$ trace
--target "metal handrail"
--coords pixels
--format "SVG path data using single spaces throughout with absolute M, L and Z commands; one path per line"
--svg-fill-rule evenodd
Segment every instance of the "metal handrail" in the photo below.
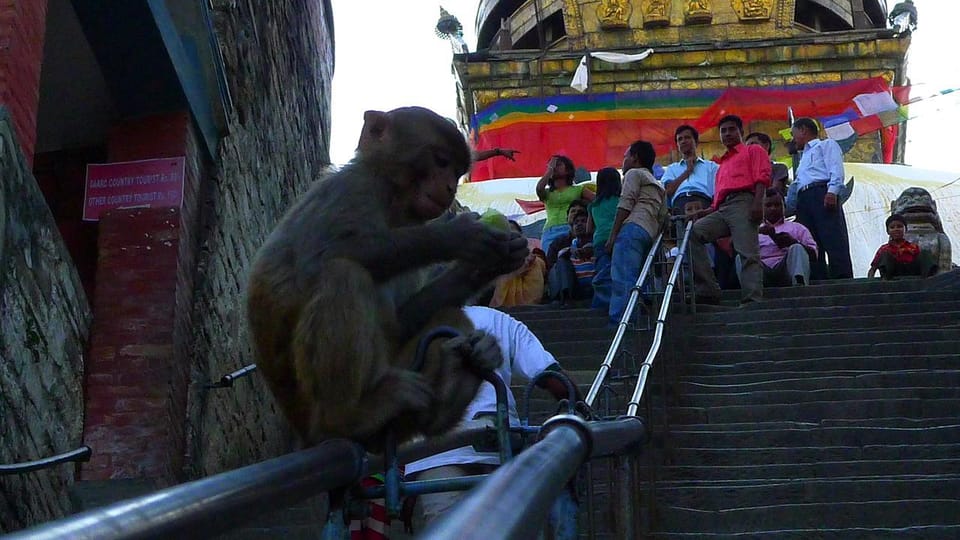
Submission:
M 5 536 L 4 540 L 95 540 L 126 540 L 211 537 L 236 527 L 239 519 L 247 519 L 310 497 L 318 493 L 352 484 L 366 474 L 367 464 L 363 448 L 358 444 L 342 439 L 327 441 L 311 448 L 224 473 L 72 516 Z
M 619 323 L 613 340 L 585 399 L 585 403 L 591 408 L 616 357 L 619 352 L 622 340 L 637 303 L 643 283 L 646 281 L 655 256 L 658 251 L 663 238 L 662 230 L 657 237 L 647 256 L 639 276 L 633 288 L 623 315 Z
M 257 370 L 257 364 L 253 363 L 245 366 L 231 373 L 223 375 L 219 381 L 215 383 L 209 383 L 204 386 L 208 389 L 221 388 L 228 388 L 233 386 L 234 381 L 240 378 L 248 376 L 253 372 Z
M 0 464 L 0 476 L 13 475 L 27 473 L 52 467 L 67 462 L 88 462 L 92 453 L 90 446 L 82 446 L 80 448 L 53 456 L 32 461 L 10 464 Z
M 646 434 L 645 424 L 638 418 L 626 418 L 610 421 L 588 423 L 576 416 L 562 415 L 547 420 L 541 431 L 542 439 L 509 462 L 500 466 L 487 480 L 478 486 L 462 501 L 427 530 L 421 538 L 432 539 L 488 539 L 491 534 L 489 526 L 493 522 L 497 525 L 496 538 L 508 539 L 533 539 L 541 529 L 557 496 L 585 461 L 593 457 L 620 453 L 639 445 Z
M 653 341 L 646 357 L 640 367 L 640 371 L 636 387 L 628 405 L 627 416 L 637 416 L 640 402 L 652 364 L 660 349 L 664 327 L 669 309 L 673 290 L 683 262 L 694 221 L 689 221 L 686 226 L 684 234 L 670 277 L 666 286 L 657 319 Z

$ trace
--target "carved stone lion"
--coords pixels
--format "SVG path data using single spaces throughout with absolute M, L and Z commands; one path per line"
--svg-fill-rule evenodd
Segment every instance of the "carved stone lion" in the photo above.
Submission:
M 903 191 L 899 197 L 891 203 L 891 212 L 901 214 L 907 223 L 906 237 L 910 241 L 918 244 L 921 249 L 931 254 L 938 265 L 938 272 L 946 272 L 951 270 L 952 264 L 951 244 L 948 236 L 944 233 L 942 223 L 937 210 L 936 202 L 927 190 L 917 187 L 912 187 Z

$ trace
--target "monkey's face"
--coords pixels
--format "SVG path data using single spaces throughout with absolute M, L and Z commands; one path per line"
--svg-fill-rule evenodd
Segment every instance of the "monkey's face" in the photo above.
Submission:
M 455 159 L 447 152 L 435 149 L 431 153 L 428 165 L 424 168 L 422 177 L 415 184 L 417 188 L 415 195 L 411 201 L 411 209 L 413 214 L 424 221 L 436 218 L 449 208 L 454 201 L 460 176 L 466 168 L 463 164 L 455 163 Z

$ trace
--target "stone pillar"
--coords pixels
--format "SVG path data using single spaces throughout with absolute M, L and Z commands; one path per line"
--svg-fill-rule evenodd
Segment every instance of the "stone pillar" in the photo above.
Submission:
M 96 284 L 93 304 L 94 316 L 86 382 L 85 443 L 93 449 L 93 459 L 82 467 L 82 480 L 151 479 L 159 486 L 175 482 L 181 475 L 184 453 L 187 388 L 189 377 L 190 318 L 195 252 L 197 190 L 201 168 L 198 148 L 188 113 L 173 113 L 126 121 L 112 129 L 107 146 L 110 162 L 169 157 L 186 156 L 184 200 L 181 208 L 147 208 L 110 211 L 100 221 Z
M 28 164 L 32 164 L 35 143 L 41 67 L 46 24 L 47 0 L 0 0 L 0 105 L 8 109 L 13 120 L 18 141 Z

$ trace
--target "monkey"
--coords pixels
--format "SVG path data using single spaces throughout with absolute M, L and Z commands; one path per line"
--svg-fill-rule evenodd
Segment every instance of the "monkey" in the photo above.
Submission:
M 523 237 L 484 225 L 473 212 L 452 216 L 445 213 L 454 201 L 459 179 L 471 166 L 471 150 L 455 124 L 425 108 L 407 107 L 385 112 L 367 110 L 355 157 L 339 171 L 317 181 L 284 215 L 254 257 L 247 288 L 246 311 L 257 364 L 292 428 L 307 445 L 340 436 L 355 440 L 374 452 L 382 450 L 388 429 L 400 444 L 418 434 L 438 435 L 455 426 L 481 383 L 480 372 L 498 367 L 503 359 L 493 336 L 474 329 L 461 309 L 469 298 L 491 284 L 496 276 L 518 269 L 528 253 Z M 458 337 L 438 339 L 429 347 L 422 372 L 411 371 L 417 345 L 424 334 L 440 324 L 460 330 Z M 439 263 L 446 265 L 442 273 L 430 280 Z

